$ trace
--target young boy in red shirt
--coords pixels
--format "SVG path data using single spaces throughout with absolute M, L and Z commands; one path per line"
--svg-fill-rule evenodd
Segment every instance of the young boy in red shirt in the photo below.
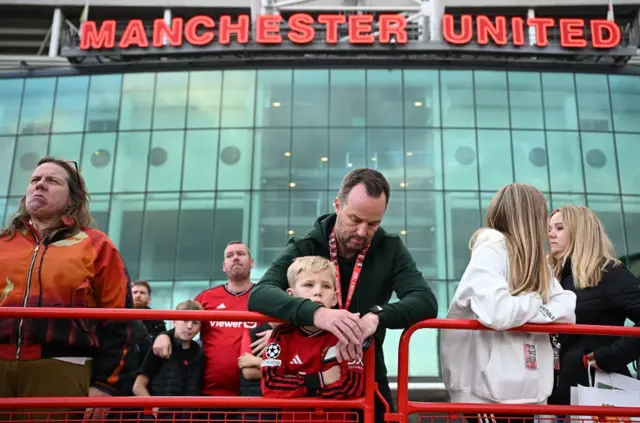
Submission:
M 336 399 L 362 396 L 364 391 L 364 369 L 362 360 L 338 363 L 336 359 L 336 346 L 338 339 L 332 334 L 312 326 L 302 327 L 295 327 L 289 324 L 282 324 L 274 329 L 263 355 L 261 366 L 261 376 L 262 392 L 265 397 L 285 397 L 289 398 L 310 396 Z M 307 298 L 325 307 L 331 308 L 336 305 L 336 271 L 334 265 L 328 260 L 318 255 L 296 258 L 287 271 L 287 277 L 289 285 L 288 294 L 296 297 Z

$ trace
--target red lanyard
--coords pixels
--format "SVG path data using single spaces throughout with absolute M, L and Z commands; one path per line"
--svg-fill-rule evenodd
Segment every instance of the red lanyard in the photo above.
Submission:
M 329 246 L 330 258 L 336 269 L 336 292 L 338 299 L 338 304 L 340 309 L 349 309 L 354 292 L 360 276 L 363 263 L 367 252 L 369 248 L 369 243 L 358 254 L 352 273 L 348 292 L 345 305 L 343 306 L 341 279 L 337 251 L 337 247 L 335 229 L 333 229 L 329 239 Z

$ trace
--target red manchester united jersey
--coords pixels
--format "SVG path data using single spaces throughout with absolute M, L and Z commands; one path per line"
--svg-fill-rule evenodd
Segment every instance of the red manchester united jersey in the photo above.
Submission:
M 209 321 L 202 324 L 200 335 L 206 360 L 205 365 L 205 373 L 202 394 L 213 396 L 239 396 L 239 374 L 237 361 L 241 350 L 241 341 L 245 328 L 255 328 L 256 322 L 216 321 Z M 236 293 L 229 290 L 225 284 L 202 292 L 194 299 L 201 304 L 205 310 L 213 310 L 248 311 L 247 304 L 251 288 L 241 293 Z
M 281 325 L 274 329 L 268 344 L 263 354 L 263 359 L 261 367 L 262 375 L 261 383 L 264 396 L 279 397 L 291 397 L 314 396 L 326 398 L 350 398 L 362 396 L 364 391 L 364 370 L 362 360 L 350 362 L 343 361 L 340 365 L 336 360 L 336 345 L 338 341 L 334 335 L 326 331 L 310 332 L 302 328 L 298 328 L 288 325 Z M 325 384 L 321 373 L 336 365 L 340 366 L 340 378 L 336 383 Z

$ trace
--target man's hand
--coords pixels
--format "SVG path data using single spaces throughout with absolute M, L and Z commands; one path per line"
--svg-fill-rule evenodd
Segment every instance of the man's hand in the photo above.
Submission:
M 271 335 L 272 330 L 268 330 L 255 334 L 260 338 L 253 342 L 250 346 L 252 350 L 254 356 L 258 357 L 262 355 L 264 349 L 267 345 Z
M 322 373 L 322 379 L 325 385 L 329 385 L 334 383 L 338 381 L 340 378 L 341 374 L 340 370 L 340 366 L 336 365 L 327 370 L 323 372 Z
M 168 359 L 171 357 L 172 349 L 171 344 L 171 340 L 169 336 L 165 334 L 159 334 L 156 338 L 153 344 L 152 350 L 155 355 L 161 358 Z
M 86 408 L 84 416 L 84 421 L 105 421 L 106 418 L 109 412 L 109 408 Z M 94 387 L 90 387 L 88 393 L 88 397 L 110 397 L 111 395 Z
M 352 361 L 362 358 L 362 351 L 361 346 L 359 351 L 355 351 L 350 344 L 339 341 L 336 347 L 336 357 L 340 364 L 343 360 Z M 374 334 L 379 324 L 379 316 L 373 313 L 368 313 L 360 319 L 360 325 L 363 335 L 362 339 L 363 341 Z
M 359 317 L 359 313 L 352 313 L 346 310 L 338 310 L 321 307 L 315 311 L 313 318 L 315 327 L 331 332 L 338 338 L 339 342 L 338 346 L 342 345 L 342 351 L 337 347 L 337 356 L 340 363 L 342 358 L 347 359 L 354 360 L 362 356 L 362 343 L 364 339 L 363 333 L 367 330 L 364 323 Z

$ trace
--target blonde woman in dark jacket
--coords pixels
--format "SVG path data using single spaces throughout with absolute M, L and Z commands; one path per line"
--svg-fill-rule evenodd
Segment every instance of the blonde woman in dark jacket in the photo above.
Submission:
M 577 294 L 576 313 L 576 324 L 623 326 L 627 318 L 640 326 L 640 282 L 616 257 L 613 246 L 596 214 L 585 206 L 568 205 L 552 212 L 549 222 L 548 233 L 550 248 L 550 263 L 556 277 L 564 288 Z M 595 361 L 595 365 L 603 371 L 630 375 L 627 365 L 640 357 L 640 338 L 619 338 L 608 336 L 586 335 L 560 335 L 556 337 L 560 345 L 560 369 L 557 373 L 554 390 L 548 402 L 552 404 L 570 404 L 570 387 L 579 385 L 588 386 L 587 361 Z

